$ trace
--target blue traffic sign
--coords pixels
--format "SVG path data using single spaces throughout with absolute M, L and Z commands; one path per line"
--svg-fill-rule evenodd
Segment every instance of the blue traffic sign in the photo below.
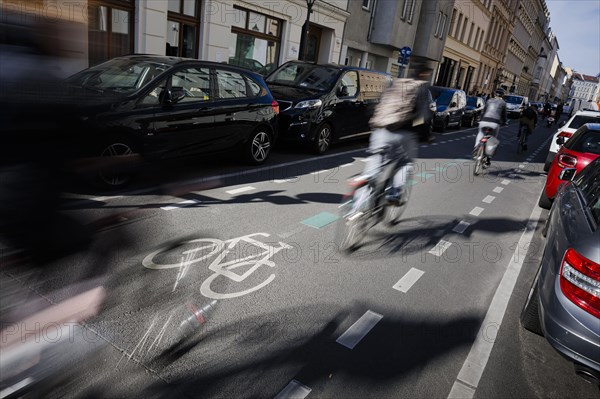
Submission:
M 412 49 L 410 47 L 406 46 L 400 50 L 400 54 L 404 57 L 410 57 L 410 56 L 412 53 Z

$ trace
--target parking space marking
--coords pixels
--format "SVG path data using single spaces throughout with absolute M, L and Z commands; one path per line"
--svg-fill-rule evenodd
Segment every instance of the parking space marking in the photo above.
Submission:
M 201 201 L 197 200 L 186 200 L 173 205 L 162 207 L 160 208 L 163 210 L 169 211 L 171 210 L 183 208 L 196 204 L 201 203 Z
M 510 180 L 508 180 L 504 179 L 501 183 L 501 184 L 506 185 L 510 184 Z
M 475 216 L 479 216 L 484 210 L 484 208 L 478 207 L 474 207 L 469 214 Z
M 498 186 L 494 188 L 493 191 L 493 192 L 498 193 L 503 193 L 501 192 L 505 189 L 502 187 Z
M 496 197 L 494 196 L 489 195 L 485 197 L 482 201 L 483 202 L 490 204 L 494 201 Z
M 251 191 L 256 189 L 255 187 L 251 186 L 246 186 L 240 188 L 226 191 L 226 193 L 233 195 L 238 194 L 245 192 Z
M 470 223 L 464 221 L 460 221 L 453 229 L 452 231 L 461 234 L 463 234 L 470 225 Z
M 336 342 L 350 349 L 354 348 L 370 331 L 383 317 L 383 316 L 370 310 L 368 310 L 336 340 Z
M 415 284 L 424 273 L 424 272 L 420 270 L 415 268 L 411 268 L 392 288 L 401 292 L 407 293 L 410 288 Z
M 471 349 L 454 383 L 448 398 L 473 398 L 490 356 L 495 342 L 496 335 L 501 327 L 505 313 L 524 262 L 523 249 L 528 248 L 532 241 L 541 213 L 541 207 L 534 206 L 526 228 L 521 237 L 494 296 Z
M 439 257 L 441 257 L 446 250 L 452 245 L 452 243 L 444 240 L 440 240 L 436 245 L 436 246 L 429 251 L 429 253 Z
M 312 389 L 302 384 L 296 380 L 292 380 L 274 399 L 303 399 L 307 397 L 310 393 Z

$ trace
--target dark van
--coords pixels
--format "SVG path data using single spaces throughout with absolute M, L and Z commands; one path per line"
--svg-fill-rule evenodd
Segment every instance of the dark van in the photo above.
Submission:
M 430 89 L 433 99 L 436 103 L 436 112 L 434 116 L 433 123 L 434 127 L 439 129 L 443 132 L 450 126 L 454 126 L 458 128 L 461 126 L 467 103 L 466 100 L 466 94 L 464 90 L 433 86 Z
M 270 74 L 265 80 L 269 88 L 280 107 L 279 122 L 280 139 L 284 140 L 308 143 L 316 153 L 321 154 L 328 150 L 331 144 L 338 141 L 370 135 L 369 121 L 383 91 L 392 84 L 392 78 L 389 74 L 353 67 L 330 64 L 322 65 L 299 61 L 292 61 L 284 64 Z

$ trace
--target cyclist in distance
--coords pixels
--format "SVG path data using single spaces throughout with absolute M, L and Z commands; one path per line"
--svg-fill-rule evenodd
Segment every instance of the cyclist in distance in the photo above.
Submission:
M 417 155 L 417 141 L 424 124 L 429 124 L 431 116 L 429 86 L 433 70 L 424 62 L 412 61 L 411 66 L 411 74 L 409 79 L 396 78 L 392 85 L 383 94 L 370 123 L 372 130 L 370 138 L 369 151 L 373 153 L 368 159 L 363 174 L 360 178 L 369 179 L 374 177 L 383 160 L 379 150 L 385 147 L 389 148 L 388 156 L 393 160 L 399 160 L 398 169 L 393 179 L 393 186 L 389 191 L 387 198 L 389 202 L 399 204 L 403 196 L 401 191 L 405 184 L 408 172 L 412 166 L 412 161 Z
M 505 101 L 500 97 L 496 96 L 494 92 L 491 93 L 491 98 L 486 102 L 479 125 L 479 131 L 474 143 L 473 156 L 475 157 L 477 149 L 481 139 L 485 136 L 484 130 L 491 129 L 494 136 L 498 136 L 501 125 L 507 123 L 507 110 Z M 487 162 L 489 162 L 488 158 Z
M 527 144 L 528 136 L 532 134 L 537 124 L 538 119 L 537 117 L 537 113 L 536 109 L 534 105 L 530 104 L 528 108 L 524 110 L 519 122 L 520 123 L 518 133 L 518 137 L 520 137 L 522 127 L 526 126 L 527 129 L 523 144 L 522 150 L 527 151 Z

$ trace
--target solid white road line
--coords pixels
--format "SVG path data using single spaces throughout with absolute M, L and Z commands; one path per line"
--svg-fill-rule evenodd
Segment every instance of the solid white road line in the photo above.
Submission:
M 470 225 L 470 223 L 464 221 L 460 221 L 453 229 L 452 231 L 461 234 L 463 234 Z
M 495 199 L 496 197 L 494 196 L 489 195 L 485 197 L 485 198 L 481 201 L 489 204 L 492 203 Z
M 360 318 L 337 339 L 336 342 L 352 350 L 366 335 L 384 316 L 369 310 Z
M 480 207 L 476 207 L 468 214 L 475 216 L 479 216 L 484 210 L 485 209 Z
M 312 390 L 306 386 L 295 380 L 292 380 L 274 399 L 304 399 L 309 395 Z
M 429 251 L 429 253 L 439 257 L 441 257 L 446 250 L 452 245 L 452 243 L 444 240 L 440 240 L 436 245 L 436 246 Z
M 246 186 L 240 188 L 226 191 L 226 193 L 233 195 L 238 194 L 245 192 L 251 191 L 257 189 L 254 187 L 250 186 Z
M 524 253 L 530 245 L 541 214 L 541 208 L 534 206 L 527 226 L 520 239 L 503 277 L 498 287 L 478 333 L 477 337 L 456 379 L 448 398 L 473 398 L 476 389 L 482 376 L 492 351 L 497 333 L 501 326 L 506 309 L 525 259 Z
M 494 188 L 493 191 L 493 192 L 497 193 L 501 193 L 504 189 L 503 187 L 498 186 Z
M 171 210 L 183 208 L 196 204 L 200 203 L 202 201 L 196 200 L 186 200 L 169 206 L 161 207 L 162 210 L 170 211 Z
M 392 288 L 401 292 L 407 293 L 408 291 L 424 273 L 424 272 L 420 270 L 415 268 L 411 268 Z

